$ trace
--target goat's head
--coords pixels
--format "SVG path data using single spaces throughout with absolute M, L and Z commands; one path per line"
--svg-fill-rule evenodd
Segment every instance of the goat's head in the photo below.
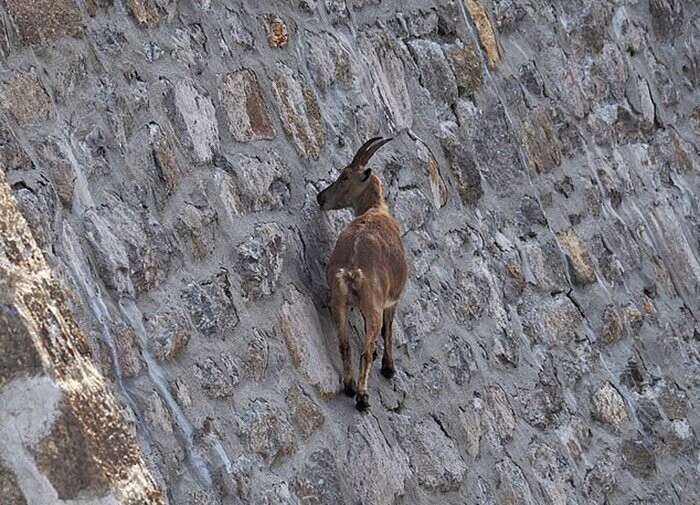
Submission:
M 317 195 L 317 200 L 322 210 L 332 210 L 353 207 L 358 199 L 365 191 L 371 182 L 372 171 L 366 164 L 377 150 L 392 139 L 383 139 L 379 137 L 375 137 L 364 143 L 357 152 L 350 164 L 342 170 L 337 180 Z

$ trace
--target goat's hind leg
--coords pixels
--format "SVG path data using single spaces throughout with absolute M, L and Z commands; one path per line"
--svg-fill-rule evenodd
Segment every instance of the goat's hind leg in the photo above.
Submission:
M 332 294 L 331 307 L 338 333 L 339 348 L 343 367 L 343 375 L 344 393 L 348 396 L 353 397 L 356 393 L 356 384 L 353 376 L 351 360 L 351 353 L 348 336 L 348 312 L 347 297 Z
M 384 309 L 383 316 L 382 334 L 384 342 L 384 350 L 382 360 L 382 366 L 379 372 L 387 379 L 394 377 L 395 371 L 393 360 L 393 321 L 397 306 L 395 304 L 394 306 Z
M 381 330 L 382 318 L 382 314 L 381 309 L 377 309 L 370 305 L 361 307 L 366 321 L 365 347 L 360 359 L 360 371 L 358 381 L 358 392 L 356 398 L 356 405 L 357 409 L 363 411 L 368 409 L 369 405 L 367 387 L 369 371 L 372 363 L 374 352 L 376 348 L 376 340 Z

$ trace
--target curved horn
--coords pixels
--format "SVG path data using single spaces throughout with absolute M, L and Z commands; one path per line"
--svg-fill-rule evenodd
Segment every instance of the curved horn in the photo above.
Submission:
M 351 165 L 365 165 L 378 149 L 388 142 L 392 140 L 392 138 L 384 139 L 381 137 L 374 137 L 363 144 L 358 150 L 351 163 Z

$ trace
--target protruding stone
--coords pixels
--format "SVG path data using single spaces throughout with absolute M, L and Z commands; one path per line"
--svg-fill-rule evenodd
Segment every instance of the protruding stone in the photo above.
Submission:
M 327 89 L 336 86 L 349 86 L 357 76 L 356 62 L 349 50 L 335 35 L 326 32 L 318 33 L 307 31 L 303 34 L 307 52 L 306 57 L 306 66 L 312 79 L 323 95 Z
M 548 173 L 555 169 L 561 162 L 561 151 L 560 144 L 557 133 L 547 111 L 544 107 L 537 107 L 530 112 L 528 117 L 529 121 L 522 125 L 522 134 L 525 147 L 527 151 L 530 164 L 536 173 Z
M 573 473 L 568 461 L 559 449 L 552 445 L 542 442 L 536 440 L 530 447 L 529 451 L 532 468 L 547 498 L 549 503 L 565 503 L 569 497 L 575 494 L 576 490 L 573 485 L 574 480 Z
M 211 280 L 200 284 L 192 282 L 188 284 L 181 294 L 195 328 L 204 335 L 210 337 L 218 335 L 223 339 L 230 337 L 233 329 L 239 322 L 239 316 L 231 300 L 230 285 L 227 273 L 223 271 Z
M 81 35 L 83 31 L 82 19 L 80 13 L 73 0 L 8 0 L 7 4 L 10 15 L 19 33 L 21 39 L 24 44 L 43 44 L 64 37 L 75 37 Z
M 236 188 L 242 204 L 246 210 L 257 212 L 269 210 L 282 210 L 288 202 L 290 197 L 291 178 L 288 166 L 275 151 L 269 150 L 263 155 L 255 156 L 239 155 L 234 159 L 230 160 L 234 166 L 235 171 L 233 177 L 236 183 Z
M 265 22 L 269 45 L 276 48 L 285 46 L 288 42 L 289 36 L 286 23 L 277 15 L 265 16 Z
M 557 237 L 564 249 L 568 260 L 574 283 L 582 286 L 593 283 L 597 281 L 595 270 L 589 255 L 580 239 L 571 231 L 565 231 L 558 234 Z
M 494 384 L 487 387 L 485 397 L 486 403 L 486 407 L 483 413 L 483 419 L 485 424 L 488 429 L 488 436 L 495 448 L 512 439 L 516 424 L 515 415 L 511 406 L 508 396 L 501 386 Z
M 493 4 L 494 10 L 494 17 L 496 22 L 496 26 L 499 32 L 505 33 L 509 33 L 513 31 L 525 17 L 526 13 L 525 6 L 512 1 L 513 0 L 498 0 Z
M 151 287 L 158 282 L 167 266 L 169 259 L 166 251 L 168 246 L 159 224 L 151 220 L 151 216 L 147 214 L 139 214 L 126 205 L 114 209 L 104 205 L 98 208 L 90 208 L 83 215 L 87 238 L 96 257 L 98 273 L 107 286 L 121 293 L 141 292 Z
M 476 204 L 483 194 L 481 174 L 471 153 L 465 147 L 460 139 L 453 135 L 449 135 L 442 139 L 442 144 L 450 170 L 456 180 L 458 193 L 464 204 L 472 206 Z
M 140 25 L 151 27 L 156 25 L 159 19 L 159 15 L 155 0 L 126 0 L 127 6 L 131 14 Z
M 160 59 L 163 53 L 162 49 L 158 43 L 154 41 L 148 41 L 143 43 L 143 53 L 147 61 L 152 63 Z
M 273 484 L 263 491 L 260 496 L 254 496 L 254 503 L 258 503 L 261 505 L 304 505 L 300 498 L 294 494 L 293 494 L 288 483 L 284 481 L 280 481 Z
M 542 371 L 539 375 L 539 381 L 534 389 L 527 388 L 521 397 L 521 414 L 529 424 L 543 430 L 559 424 L 561 420 L 559 415 L 565 407 L 563 391 L 561 385 L 554 374 L 549 374 Z
M 655 456 L 652 450 L 648 448 L 642 440 L 628 440 L 622 443 L 621 450 L 624 465 L 630 472 L 634 476 L 638 478 L 645 478 L 650 476 L 655 470 Z
M 54 184 L 58 196 L 64 207 L 70 208 L 72 201 L 76 173 L 66 148 L 58 139 L 52 138 L 48 138 L 34 148 L 43 165 L 49 172 Z
M 167 91 L 166 104 L 171 119 L 184 136 L 185 143 L 192 149 L 194 160 L 200 163 L 208 163 L 219 150 L 219 137 L 218 124 L 213 103 L 205 93 L 199 91 L 193 83 L 186 81 L 180 81 L 172 88 Z
M 273 294 L 276 290 L 283 264 L 282 256 L 286 248 L 282 231 L 276 223 L 267 223 L 256 227 L 255 235 L 250 236 L 237 248 L 238 258 L 238 271 L 242 279 L 242 288 L 246 297 L 257 300 Z
M 350 491 L 352 496 L 351 503 L 364 503 L 376 505 L 391 505 L 395 503 L 397 498 L 405 493 L 407 479 L 415 480 L 415 476 L 410 470 L 408 457 L 398 444 L 390 445 L 377 423 L 372 416 L 355 416 L 348 430 L 346 455 L 342 460 L 346 462 L 350 478 L 353 485 Z M 391 468 L 390 473 L 385 470 Z
M 120 368 L 121 372 L 124 377 L 131 378 L 138 376 L 144 367 L 140 346 L 138 341 L 138 337 L 132 328 L 120 321 L 115 321 L 110 324 L 109 331 L 113 338 L 113 343 L 117 361 L 114 365 Z
M 273 90 L 277 100 L 283 126 L 287 135 L 291 138 L 299 152 L 304 156 L 313 159 L 317 159 L 326 139 L 325 128 L 316 96 L 306 83 L 302 75 L 296 72 L 283 63 L 277 63 L 277 72 L 273 82 Z
M 338 23 L 341 19 L 346 19 L 348 15 L 346 0 L 324 0 L 325 8 L 327 12 L 331 18 L 334 24 Z
M 455 77 L 459 95 L 471 96 L 480 88 L 483 83 L 483 71 L 481 61 L 473 45 L 464 45 L 459 39 L 456 43 L 444 45 L 443 50 Z
M 684 19 L 683 2 L 679 0 L 650 0 L 649 5 L 649 10 L 652 26 L 657 35 L 661 38 L 673 38 L 680 34 Z
M 495 35 L 492 25 L 487 14 L 479 0 L 463 0 L 466 8 L 475 26 L 481 43 L 485 51 L 487 62 L 490 68 L 494 68 L 500 57 Z
M 235 388 L 239 381 L 239 373 L 237 365 L 230 356 L 219 356 L 216 361 L 210 357 L 194 365 L 194 374 L 199 381 L 201 387 L 209 398 L 216 399 L 228 398 L 234 394 Z
M 532 276 L 527 280 L 539 286 L 543 291 L 552 293 L 565 290 L 568 286 L 566 275 L 567 271 L 567 265 L 557 242 L 551 237 L 537 242 L 527 243 L 523 246 L 525 253 L 526 264 Z
M 639 330 L 643 323 L 642 313 L 641 312 L 634 303 L 630 302 L 622 308 L 622 314 L 626 323 L 634 330 Z
M 246 69 L 226 75 L 222 78 L 219 90 L 220 100 L 226 111 L 229 121 L 229 130 L 236 140 L 243 142 L 260 139 L 270 139 L 274 137 L 274 130 L 269 118 L 266 105 L 261 94 L 257 78 L 252 71 Z
M 167 434 L 172 434 L 173 432 L 172 419 L 160 395 L 154 389 L 149 397 L 145 412 L 145 418 L 147 422 L 156 427 L 163 432 Z
M 456 446 L 435 419 L 420 422 L 414 426 L 405 426 L 408 432 L 401 436 L 402 444 L 409 457 L 418 482 L 427 489 L 434 491 L 448 492 L 458 489 L 466 474 L 466 466 L 460 455 Z
M 591 469 L 586 475 L 584 493 L 588 498 L 594 500 L 599 503 L 603 503 L 606 498 L 615 487 L 619 465 L 618 462 L 619 456 L 614 453 L 610 449 L 606 449 L 598 460 L 593 465 Z
M 181 244 L 186 244 L 191 254 L 198 259 L 203 259 L 212 254 L 216 243 L 216 236 L 218 215 L 215 209 L 208 205 L 201 206 L 192 204 L 188 202 L 178 208 L 174 226 Z
M 293 364 L 319 391 L 323 396 L 328 397 L 335 394 L 339 380 L 338 372 L 335 371 L 327 351 L 327 344 L 328 340 L 323 331 L 317 310 L 310 299 L 301 294 L 295 287 L 290 285 L 287 289 L 285 295 L 285 300 L 279 319 L 279 328 L 286 345 Z
M 440 45 L 432 41 L 420 39 L 415 39 L 408 42 L 408 45 L 413 53 L 414 59 L 420 70 L 420 77 L 421 85 L 426 88 L 433 98 L 439 102 L 451 104 L 457 99 L 458 92 L 456 80 L 447 61 Z
M 179 182 L 182 174 L 178 164 L 170 142 L 164 131 L 159 124 L 153 122 L 148 124 L 149 138 L 149 142 L 152 165 L 158 185 L 162 185 L 163 191 L 156 190 L 154 196 L 157 202 L 162 206 L 167 202 L 167 198 L 175 188 Z
M 307 438 L 324 423 L 325 418 L 319 406 L 305 393 L 300 388 L 290 389 L 286 397 L 286 401 L 290 411 L 292 421 L 303 437 Z
M 181 380 L 182 379 L 176 378 L 171 384 L 172 389 L 176 400 L 179 405 L 183 407 L 188 407 L 192 405 L 192 401 L 190 392 L 188 387 L 186 383 Z
M 475 397 L 468 402 L 465 408 L 460 408 L 459 417 L 459 425 L 464 429 L 464 443 L 468 457 L 470 462 L 474 462 L 480 457 L 481 443 L 483 436 L 483 432 L 482 415 L 485 404 L 480 397 Z
M 471 347 L 465 338 L 452 335 L 446 345 L 448 356 L 447 364 L 451 372 L 453 379 L 457 385 L 462 385 L 468 383 L 472 373 L 476 371 L 476 367 L 473 358 Z
M 174 359 L 182 352 L 189 342 L 191 331 L 181 311 L 177 309 L 167 309 L 156 314 L 153 318 L 148 320 L 148 326 L 150 329 L 148 343 L 150 349 L 159 361 L 166 361 Z
M 4 103 L 16 120 L 22 124 L 30 124 L 40 120 L 47 119 L 51 111 L 51 100 L 36 76 L 32 74 L 18 74 L 2 85 L 0 92 Z
M 495 483 L 496 488 L 497 503 L 504 505 L 536 505 L 540 502 L 533 497 L 532 491 L 528 482 L 519 466 L 514 463 L 507 455 L 506 459 L 499 461 L 495 466 L 497 478 Z
M 595 392 L 592 397 L 592 413 L 594 417 L 602 422 L 611 425 L 614 429 L 619 429 L 622 424 L 628 417 L 623 399 L 615 388 L 608 382 L 607 382 Z
M 603 325 L 602 338 L 605 343 L 609 344 L 617 341 L 620 337 L 623 329 L 621 317 L 613 305 L 610 305 L 605 308 L 603 315 Z
M 8 175 L 11 171 L 24 171 L 31 170 L 35 168 L 34 164 L 31 159 L 19 144 L 13 132 L 4 124 L 0 124 L 0 164 Z
M 250 29 L 240 15 L 240 14 L 233 11 L 228 11 L 228 15 L 227 19 L 229 26 L 228 32 L 233 40 L 236 43 L 247 48 L 253 48 L 255 44 L 255 39 Z
M 247 406 L 245 414 L 240 419 L 241 434 L 247 439 L 248 448 L 262 457 L 264 461 L 271 464 L 280 458 L 293 452 L 296 447 L 291 426 L 284 412 L 262 399 L 256 399 Z
M 430 184 L 431 193 L 433 198 L 433 205 L 437 208 L 443 207 L 447 202 L 448 196 L 447 187 L 440 171 L 440 168 L 436 160 L 431 155 L 426 163 Z
M 371 33 L 365 40 L 361 40 L 360 45 L 366 67 L 374 83 L 373 92 L 375 100 L 384 105 L 389 120 L 393 122 L 396 129 L 410 128 L 413 123 L 413 107 L 411 97 L 406 81 L 405 65 L 401 56 L 407 57 L 405 47 L 397 45 L 397 41 L 382 34 Z
M 658 402 L 669 419 L 680 419 L 685 418 L 688 414 L 689 402 L 687 393 L 679 388 L 675 383 L 672 382 L 665 386 L 659 395 Z
M 439 32 L 439 16 L 435 9 L 431 8 L 419 8 L 407 12 L 405 11 L 397 10 L 395 18 L 390 19 L 386 26 L 400 39 L 415 38 L 435 38 Z
M 303 503 L 334 504 L 345 503 L 342 488 L 342 480 L 336 463 L 336 459 L 329 449 L 324 448 L 311 454 L 308 458 L 304 468 L 295 479 L 292 485 L 294 492 Z
M 256 381 L 263 382 L 266 376 L 269 362 L 270 349 L 268 341 L 274 337 L 267 332 L 264 332 L 254 329 L 251 336 L 248 340 L 243 367 L 249 376 L 254 377 Z

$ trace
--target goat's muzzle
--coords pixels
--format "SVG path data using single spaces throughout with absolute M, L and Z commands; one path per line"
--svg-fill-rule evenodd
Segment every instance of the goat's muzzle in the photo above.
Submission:
M 322 211 L 323 209 L 324 211 L 324 206 L 326 199 L 324 193 L 324 191 L 322 191 L 318 193 L 317 197 L 317 201 Z

